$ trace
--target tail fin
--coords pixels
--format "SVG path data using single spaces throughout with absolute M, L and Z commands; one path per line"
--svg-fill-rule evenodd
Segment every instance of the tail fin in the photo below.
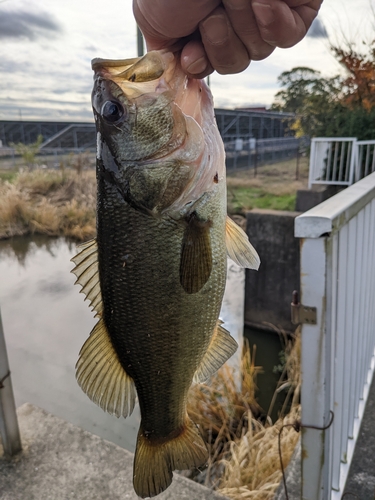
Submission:
M 176 437 L 164 442 L 154 442 L 145 436 L 141 423 L 138 435 L 136 453 L 135 451 L 133 481 L 134 489 L 137 495 L 142 498 L 153 497 L 165 490 L 172 483 L 172 471 L 176 469 L 179 470 L 202 466 L 207 462 L 208 454 L 206 446 L 195 424 L 186 416 L 185 426 L 181 433 Z

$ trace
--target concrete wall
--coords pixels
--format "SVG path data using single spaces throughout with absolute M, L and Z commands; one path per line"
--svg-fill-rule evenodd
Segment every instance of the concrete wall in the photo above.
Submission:
M 295 209 L 298 212 L 303 212 L 307 211 L 321 203 L 327 199 L 335 195 L 339 192 L 346 188 L 343 186 L 329 185 L 330 186 L 322 185 L 316 185 L 311 189 L 301 190 L 297 190 L 297 193 Z
M 272 324 L 289 332 L 293 332 L 295 327 L 290 320 L 290 307 L 293 290 L 299 290 L 300 276 L 299 240 L 294 237 L 294 219 L 300 213 L 257 209 L 247 213 L 247 233 L 251 242 L 259 254 L 262 263 L 258 271 L 247 270 L 245 286 L 245 324 L 259 328 L 272 329 Z

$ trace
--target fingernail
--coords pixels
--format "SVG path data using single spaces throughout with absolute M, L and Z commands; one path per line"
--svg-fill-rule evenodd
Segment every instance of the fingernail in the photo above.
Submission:
M 252 5 L 253 11 L 259 23 L 264 26 L 267 26 L 275 21 L 275 15 L 271 5 L 270 5 L 266 3 L 262 3 L 254 2 Z
M 186 71 L 191 74 L 198 74 L 202 73 L 206 70 L 207 66 L 207 59 L 204 57 L 202 57 L 197 60 L 193 62 L 188 66 L 186 67 Z
M 228 26 L 227 22 L 225 18 L 221 16 L 211 16 L 202 22 L 203 29 L 207 38 L 211 43 L 216 44 L 220 44 L 224 42 L 228 39 L 229 32 L 228 31 Z

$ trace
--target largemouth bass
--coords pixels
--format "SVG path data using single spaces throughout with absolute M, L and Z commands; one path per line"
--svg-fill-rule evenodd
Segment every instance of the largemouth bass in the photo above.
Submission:
M 156 496 L 170 485 L 173 470 L 199 467 L 207 462 L 207 449 L 196 426 L 189 418 L 186 410 L 187 394 L 192 382 L 205 382 L 235 351 L 238 345 L 218 320 L 226 279 L 227 254 L 243 267 L 258 268 L 259 260 L 245 233 L 226 216 L 225 151 L 215 121 L 211 93 L 203 81 L 188 79 L 181 69 L 178 56 L 166 51 L 153 51 L 141 58 L 117 61 L 94 59 L 92 65 L 95 73 L 92 100 L 97 132 L 97 238 L 81 246 L 80 252 L 73 260 L 76 266 L 73 270 L 99 320 L 81 350 L 76 369 L 78 383 L 86 394 L 106 411 L 119 417 L 131 415 L 137 394 L 142 415 L 135 452 L 133 482 L 136 493 L 142 498 Z

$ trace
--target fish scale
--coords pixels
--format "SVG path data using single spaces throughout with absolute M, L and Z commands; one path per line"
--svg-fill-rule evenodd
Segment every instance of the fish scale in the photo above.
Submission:
M 150 428 L 157 437 L 165 437 L 182 423 L 185 415 L 184 402 L 195 371 L 206 350 L 217 320 L 225 284 L 226 252 L 223 242 L 222 228 L 225 220 L 217 221 L 211 230 L 213 241 L 220 242 L 214 256 L 216 263 L 209 280 L 199 293 L 190 295 L 183 290 L 179 282 L 179 273 L 181 242 L 185 230 L 184 225 L 158 219 L 152 220 L 125 204 L 118 194 L 117 190 L 103 179 L 98 183 L 98 225 L 99 271 L 101 278 L 104 309 L 104 318 L 121 364 L 135 382 L 145 428 Z M 130 263 L 122 260 L 124 253 L 133 256 Z M 169 408 L 167 423 L 164 418 L 164 408 Z M 170 392 L 170 381 L 174 377 L 173 392 Z M 167 259 L 164 252 L 167 247 L 171 254 Z M 101 205 L 106 206 L 108 210 L 100 210 Z M 160 398 L 160 392 L 167 397 Z

